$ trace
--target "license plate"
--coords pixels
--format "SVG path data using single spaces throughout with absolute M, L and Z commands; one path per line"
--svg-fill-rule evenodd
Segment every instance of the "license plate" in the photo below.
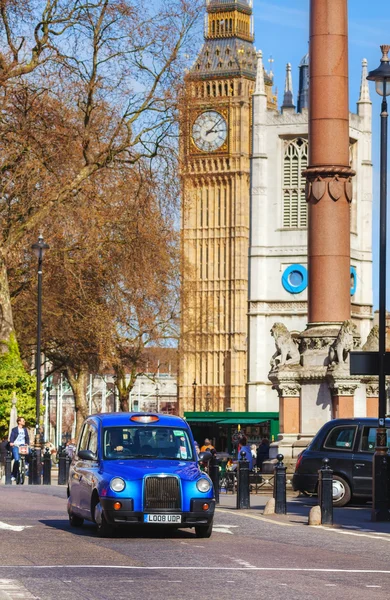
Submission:
M 145 523 L 168 524 L 172 524 L 181 523 L 181 515 L 167 514 L 144 514 L 144 521 Z

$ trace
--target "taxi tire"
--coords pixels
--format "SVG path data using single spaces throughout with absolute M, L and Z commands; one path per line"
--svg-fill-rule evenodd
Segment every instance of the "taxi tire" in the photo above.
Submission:
M 195 527 L 195 531 L 197 539 L 198 538 L 210 538 L 212 533 L 213 527 L 213 522 L 212 522 L 208 525 L 200 525 Z
M 351 489 L 349 485 L 345 479 L 338 475 L 334 475 L 332 480 L 338 481 L 341 485 L 344 491 L 343 496 L 338 500 L 333 500 L 333 507 L 342 507 L 346 505 L 350 502 L 352 496 Z
M 103 512 L 101 518 L 101 522 L 100 524 L 96 523 L 98 535 L 103 538 L 113 537 L 113 528 L 107 521 Z
M 73 527 L 81 527 L 83 524 L 84 523 L 84 519 L 73 514 L 69 514 L 69 522 L 72 528 Z

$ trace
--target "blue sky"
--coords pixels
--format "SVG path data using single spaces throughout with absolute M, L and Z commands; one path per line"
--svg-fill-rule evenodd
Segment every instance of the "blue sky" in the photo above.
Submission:
M 298 83 L 298 64 L 308 50 L 309 24 L 309 0 L 254 0 L 255 44 L 257 49 L 262 49 L 265 65 L 268 70 L 267 60 L 271 55 L 273 59 L 272 67 L 281 103 L 284 86 L 285 70 L 287 61 L 292 64 L 294 96 L 295 103 Z M 390 6 L 386 0 L 348 0 L 349 24 L 349 75 L 350 79 L 349 92 L 350 110 L 356 113 L 356 103 L 358 99 L 361 75 L 361 62 L 364 57 L 368 60 L 368 70 L 374 69 L 379 65 L 381 54 L 379 46 L 386 43 L 390 44 Z M 374 263 L 373 268 L 374 308 L 378 308 L 378 248 L 379 214 L 378 210 L 379 198 L 379 130 L 380 98 L 375 92 L 373 84 L 370 84 L 371 101 L 373 102 L 373 151 L 374 175 L 373 245 Z M 390 305 L 390 293 L 388 293 L 387 307 Z M 389 291 L 390 289 L 389 272 L 387 278 Z M 390 253 L 388 263 L 390 265 Z M 388 228 L 390 238 L 390 227 Z

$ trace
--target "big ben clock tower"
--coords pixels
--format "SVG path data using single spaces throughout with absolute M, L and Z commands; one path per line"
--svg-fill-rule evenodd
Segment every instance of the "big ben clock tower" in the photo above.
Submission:
M 205 41 L 199 55 L 186 79 L 185 105 L 183 109 L 182 152 L 183 204 L 182 208 L 183 294 L 179 379 L 179 411 L 222 411 L 228 408 L 238 411 L 246 411 L 246 393 L 247 361 L 246 352 L 247 326 L 249 219 L 251 98 L 254 88 L 257 58 L 253 43 L 252 0 L 206 0 Z

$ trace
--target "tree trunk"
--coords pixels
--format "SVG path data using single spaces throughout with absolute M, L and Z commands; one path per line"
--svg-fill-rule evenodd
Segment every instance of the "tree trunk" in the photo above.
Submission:
M 8 282 L 8 278 L 6 266 L 3 256 L 0 255 L 0 351 L 3 353 L 8 351 L 8 347 L 6 344 L 9 342 L 11 334 L 14 330 L 11 301 Z
M 65 372 L 68 380 L 73 392 L 75 404 L 76 418 L 76 439 L 79 435 L 83 422 L 89 413 L 86 393 L 89 370 L 81 368 L 79 371 L 67 368 Z
M 127 412 L 129 412 L 129 392 L 126 390 L 121 390 L 121 392 L 119 392 L 119 399 L 120 411 Z

